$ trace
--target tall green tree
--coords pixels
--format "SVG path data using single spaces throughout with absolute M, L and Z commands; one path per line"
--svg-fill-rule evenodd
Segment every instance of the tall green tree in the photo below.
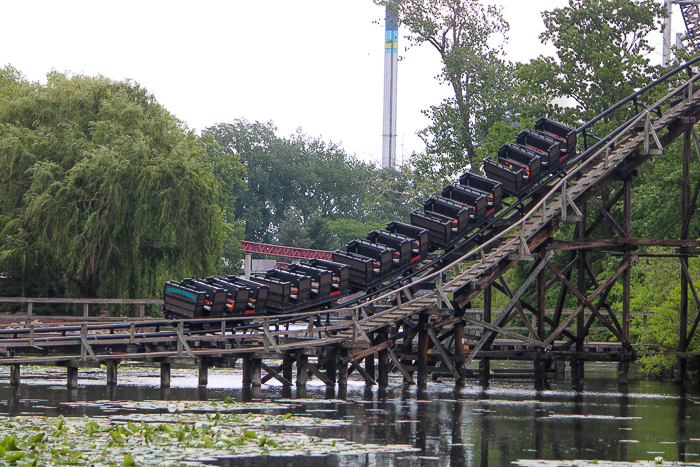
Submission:
M 650 53 L 652 49 L 647 35 L 656 29 L 665 12 L 663 6 L 653 0 L 569 0 L 568 6 L 543 12 L 543 17 L 546 29 L 540 36 L 541 42 L 552 44 L 556 49 L 556 59 L 549 57 L 540 57 L 519 70 L 519 78 L 548 93 L 551 99 L 559 97 L 570 98 L 575 105 L 561 110 L 561 116 L 572 125 L 587 121 L 606 110 L 659 76 L 659 68 L 650 65 Z M 614 126 L 624 120 L 624 115 L 618 113 L 616 117 L 606 119 Z M 599 132 L 613 128 L 609 126 Z
M 428 44 L 440 55 L 443 67 L 437 78 L 441 83 L 449 85 L 453 91 L 451 97 L 425 111 L 431 122 L 430 126 L 419 133 L 426 144 L 426 152 L 413 159 L 416 170 L 422 176 L 432 176 L 435 171 L 439 177 L 444 178 L 471 167 L 475 169 L 479 162 L 476 149 L 490 126 L 496 121 L 502 120 L 509 109 L 508 101 L 510 76 L 509 66 L 503 59 L 503 46 L 509 26 L 502 16 L 500 7 L 483 5 L 477 0 L 375 0 L 376 4 L 384 5 L 396 14 L 402 29 L 407 31 L 408 46 Z
M 205 155 L 204 147 L 186 127 L 157 103 L 154 97 L 136 83 L 113 81 L 102 77 L 70 76 L 55 72 L 49 73 L 46 85 L 27 82 L 16 70 L 7 67 L 0 72 L 0 186 L 0 269 L 5 275 L 42 285 L 39 290 L 63 288 L 67 293 L 85 297 L 150 297 L 160 294 L 163 279 L 191 275 L 205 275 L 216 271 L 221 253 L 224 230 L 217 180 L 203 162 Z

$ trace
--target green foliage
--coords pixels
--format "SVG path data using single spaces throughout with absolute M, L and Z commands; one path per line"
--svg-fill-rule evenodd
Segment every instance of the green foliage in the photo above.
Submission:
M 413 184 L 413 174 L 404 170 L 378 169 L 347 154 L 340 146 L 310 137 L 299 130 L 288 138 L 277 137 L 274 124 L 237 120 L 229 124 L 220 124 L 205 130 L 203 138 L 214 140 L 230 155 L 237 155 L 246 169 L 247 192 L 237 191 L 235 197 L 236 220 L 245 225 L 245 238 L 254 241 L 325 250 L 344 248 L 346 242 L 354 238 L 364 238 L 370 229 L 389 220 L 406 220 L 411 210 L 416 207 Z M 350 231 L 355 232 L 353 238 L 348 238 Z
M 500 7 L 491 6 L 485 7 L 477 0 L 375 0 L 376 4 L 385 5 L 394 11 L 403 29 L 409 32 L 407 38 L 410 45 L 430 44 L 440 55 L 443 67 L 437 78 L 441 83 L 449 85 L 453 92 L 453 96 L 423 112 L 431 121 L 430 126 L 418 134 L 426 143 L 426 153 L 414 155 L 412 163 L 421 176 L 445 179 L 476 164 L 476 147 L 494 122 L 502 120 L 509 107 L 510 69 L 503 59 L 502 47 L 509 26 L 502 16 Z
M 542 13 L 546 29 L 540 36 L 543 43 L 551 43 L 557 50 L 557 58 L 540 57 L 519 69 L 519 76 L 530 82 L 530 88 L 544 90 L 551 98 L 568 97 L 574 99 L 575 105 L 564 109 L 558 108 L 560 119 L 572 125 L 587 121 L 615 104 L 659 75 L 659 68 L 650 66 L 648 56 L 652 49 L 647 38 L 648 33 L 656 29 L 657 23 L 664 13 L 664 9 L 654 0 L 569 0 L 569 6 Z M 602 136 L 630 116 L 618 114 L 612 119 L 606 119 L 607 127 L 596 129 Z
M 206 165 L 207 152 L 193 134 L 156 102 L 155 98 L 135 83 L 112 81 L 102 77 L 68 76 L 52 71 L 46 85 L 25 82 L 14 69 L 5 68 L 0 75 L 0 162 L 5 169 L 0 174 L 0 271 L 39 285 L 39 291 L 64 287 L 67 293 L 87 297 L 150 297 L 159 295 L 164 277 L 209 274 L 217 269 L 225 232 L 219 201 L 219 186 Z

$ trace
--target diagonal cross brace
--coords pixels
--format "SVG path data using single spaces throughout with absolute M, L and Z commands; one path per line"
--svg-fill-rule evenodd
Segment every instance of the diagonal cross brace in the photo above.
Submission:
M 268 353 L 269 345 L 272 345 L 276 353 L 282 353 L 275 340 L 269 331 L 269 318 L 265 318 L 263 326 L 264 337 L 263 342 L 264 351 Z
M 549 251 L 546 255 L 533 270 L 525 281 L 511 299 L 497 319 L 493 324 L 499 327 L 502 327 L 510 321 L 510 315 L 513 308 L 522 295 L 539 273 L 551 259 L 554 255 L 554 251 Z M 463 366 L 467 369 L 476 355 L 483 347 L 497 332 L 488 329 L 484 334 L 477 345 L 472 349 Z
M 549 269 L 559 278 L 566 287 L 570 289 L 573 294 L 580 300 L 582 304 L 592 312 L 602 322 L 604 326 L 608 328 L 613 335 L 620 340 L 623 345 L 630 350 L 633 350 L 631 344 L 623 338 L 623 336 L 618 331 L 604 316 L 599 310 L 595 308 L 589 299 L 585 297 L 582 293 L 567 280 L 565 276 L 552 265 L 548 264 Z
M 568 222 L 570 221 L 577 222 L 582 219 L 582 214 L 568 193 L 568 182 L 565 178 L 562 183 L 561 206 L 561 217 L 563 222 Z M 569 206 L 574 210 L 575 214 L 574 216 L 568 216 L 568 208 Z
M 88 353 L 93 361 L 97 361 L 96 355 L 91 347 L 87 341 L 87 325 L 83 324 L 81 327 L 80 337 L 81 343 L 81 360 L 85 361 L 86 357 L 86 352 Z
M 687 280 L 694 298 L 698 307 L 700 307 L 700 300 L 697 293 L 686 265 L 682 260 L 681 262 L 681 269 Z M 696 317 L 693 325 L 690 331 L 687 335 L 687 338 L 685 344 L 685 348 L 681 349 L 680 348 L 681 352 L 686 352 L 695 334 L 697 328 L 700 321 L 700 312 Z
M 194 355 L 184 336 L 184 326 L 183 321 L 179 321 L 177 329 L 177 356 L 182 357 L 183 348 L 188 355 L 188 356 L 194 358 Z
M 663 154 L 663 148 L 657 135 L 654 129 L 649 111 L 648 110 L 645 112 L 644 135 L 644 154 L 659 155 Z M 650 136 L 652 136 L 657 146 L 657 150 L 650 150 Z

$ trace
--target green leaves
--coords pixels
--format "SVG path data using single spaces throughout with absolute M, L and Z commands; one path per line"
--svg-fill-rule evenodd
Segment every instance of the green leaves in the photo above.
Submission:
M 226 124 L 221 124 L 205 129 L 202 139 L 213 140 L 226 150 L 226 157 L 239 158 L 245 169 L 247 191 L 236 193 L 235 208 L 226 211 L 227 220 L 233 220 L 230 216 L 235 211 L 235 220 L 245 224 L 245 236 L 247 240 L 281 244 L 305 248 L 330 249 L 345 245 L 337 241 L 338 236 L 332 229 L 332 221 L 349 220 L 362 224 L 372 223 L 379 218 L 385 224 L 388 218 L 394 219 L 408 213 L 393 196 L 389 191 L 398 189 L 401 183 L 383 183 L 389 177 L 382 171 L 349 155 L 338 145 L 308 136 L 300 130 L 286 138 L 276 136 L 276 127 L 271 123 L 249 122 L 242 119 Z M 368 229 L 364 228 L 361 237 L 365 236 Z
M 477 0 L 375 0 L 376 4 L 384 5 L 396 13 L 403 31 L 408 31 L 407 38 L 410 46 L 428 44 L 434 48 L 440 56 L 443 67 L 437 79 L 451 88 L 451 97 L 423 112 L 431 121 L 430 126 L 418 133 L 426 144 L 426 154 L 414 155 L 412 162 L 420 178 L 438 179 L 442 181 L 471 167 L 475 169 L 479 162 L 476 158 L 476 148 L 484 141 L 488 128 L 497 121 L 503 120 L 507 111 L 511 110 L 510 70 L 503 58 L 502 49 L 510 25 L 502 17 L 500 7 L 484 6 Z
M 242 167 L 233 160 L 226 166 L 218 159 L 222 149 L 209 142 L 199 142 L 187 128 L 158 104 L 155 99 L 136 83 L 52 73 L 46 85 L 10 82 L 14 90 L 0 99 L 0 165 L 11 168 L 0 173 L 0 269 L 13 276 L 31 278 L 45 289 L 57 283 L 70 294 L 88 297 L 139 298 L 159 296 L 164 278 L 211 274 L 217 270 L 226 231 L 219 203 L 219 185 L 226 184 L 227 190 L 240 189 Z M 219 168 L 218 179 L 212 173 L 215 167 Z M 11 70 L 5 69 L 5 75 L 13 76 Z

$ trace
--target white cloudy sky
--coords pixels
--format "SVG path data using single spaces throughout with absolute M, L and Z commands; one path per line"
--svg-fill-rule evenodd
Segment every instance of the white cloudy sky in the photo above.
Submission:
M 43 81 L 50 69 L 90 75 L 100 74 L 115 80 L 132 79 L 142 84 L 171 112 L 196 130 L 238 118 L 275 122 L 284 137 L 300 127 L 308 134 L 338 143 L 365 161 L 381 161 L 382 101 L 384 45 L 383 10 L 368 0 L 201 0 L 197 2 L 176 0 L 124 0 L 117 2 L 93 0 L 26 0 L 4 2 L 0 42 L 0 65 L 13 64 L 32 80 Z M 434 79 L 441 67 L 436 53 L 427 46 L 405 52 L 398 71 L 398 160 L 423 146 L 414 133 L 428 125 L 419 111 L 439 102 L 450 91 Z M 567 5 L 568 0 L 489 0 L 485 3 L 502 4 L 504 16 L 511 26 L 507 51 L 509 60 L 522 61 L 553 52 L 539 42 L 538 35 L 544 28 L 539 11 Z M 661 36 L 651 41 L 660 48 L 653 60 L 659 63 Z

